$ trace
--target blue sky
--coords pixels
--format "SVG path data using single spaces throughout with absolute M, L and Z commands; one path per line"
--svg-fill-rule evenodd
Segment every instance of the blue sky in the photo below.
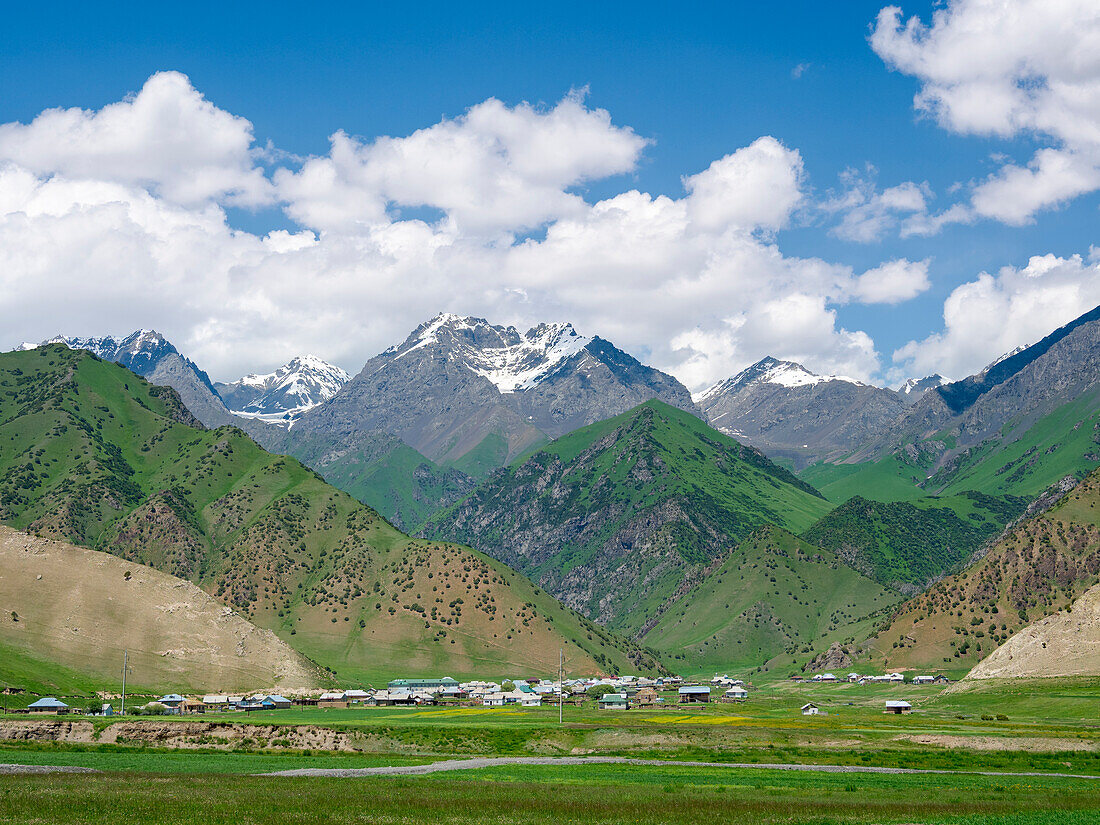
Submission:
M 881 190 L 908 181 L 928 185 L 930 214 L 965 199 L 964 188 L 993 174 L 1009 160 L 1024 165 L 1039 147 L 1066 145 L 1058 130 L 1018 128 L 1012 135 L 967 134 L 914 107 L 914 96 L 929 77 L 892 69 L 867 41 L 882 2 L 689 4 L 547 4 L 535 10 L 521 4 L 363 4 L 308 7 L 286 4 L 113 5 L 109 11 L 82 4 L 11 8 L 0 41 L 0 122 L 30 122 L 48 107 L 99 109 L 137 91 L 157 71 L 180 71 L 213 106 L 251 122 L 256 143 L 298 156 L 324 156 L 337 129 L 370 141 L 381 135 L 402 136 L 462 114 L 488 98 L 552 108 L 572 89 L 587 89 L 586 108 L 607 110 L 613 124 L 650 141 L 630 169 L 567 187 L 590 204 L 631 189 L 678 199 L 684 196 L 683 178 L 766 135 L 801 155 L 804 200 L 773 238 L 784 256 L 822 259 L 858 273 L 894 259 L 928 262 L 928 286 L 914 297 L 894 303 L 828 299 L 838 329 L 865 331 L 880 361 L 865 377 L 896 380 L 902 375 L 890 356 L 897 348 L 944 330 L 944 302 L 957 287 L 1006 266 L 1022 270 L 1033 255 L 1087 256 L 1095 238 L 1098 198 L 1095 190 L 1034 211 L 1023 224 L 985 218 L 949 225 L 932 235 L 904 237 L 895 228 L 866 243 L 836 236 L 841 212 L 821 208 L 845 190 L 841 175 L 852 168 Z M 299 230 L 304 225 L 277 202 L 244 207 L 221 201 L 231 226 L 260 236 L 273 229 Z M 243 366 L 204 337 L 198 316 L 179 320 L 175 332 L 221 371 Z M 325 355 L 354 370 L 358 360 L 399 327 L 365 334 L 362 346 L 329 345 Z M 672 369 L 676 358 L 642 335 L 623 331 L 628 346 Z M 1091 300 L 1086 289 L 1020 334 L 1026 336 Z M 958 370 L 989 354 L 977 352 L 917 358 L 914 369 L 944 359 Z M 746 340 L 724 361 L 730 365 L 767 354 Z M 903 14 L 932 22 L 933 2 L 906 2 Z M 137 325 L 144 304 L 111 318 L 111 325 Z M 819 369 L 849 365 L 840 355 L 820 358 Z M 435 216 L 439 210 L 409 205 L 403 216 Z M 518 235 L 542 238 L 546 224 Z M 304 327 L 294 343 L 310 344 Z M 1091 284 L 1093 271 L 1075 276 Z

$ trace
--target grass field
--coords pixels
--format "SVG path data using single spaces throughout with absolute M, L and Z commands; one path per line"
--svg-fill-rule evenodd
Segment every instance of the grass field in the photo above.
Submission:
M 977 683 L 943 689 L 937 686 L 767 683 L 757 686 L 747 703 L 638 708 L 623 712 L 600 711 L 591 706 L 567 707 L 560 727 L 556 708 L 500 709 L 454 707 L 408 708 L 296 709 L 245 714 L 214 714 L 170 720 L 151 720 L 152 725 L 174 724 L 182 738 L 213 724 L 233 732 L 223 747 L 242 757 L 309 759 L 287 732 L 299 726 L 340 731 L 351 754 L 330 754 L 335 758 L 399 756 L 403 758 L 460 756 L 605 755 L 726 762 L 831 764 L 963 770 L 1068 772 L 1100 775 L 1100 679 L 1080 679 L 1055 682 Z M 96 718 L 92 743 L 0 743 L 0 761 L 100 766 L 95 760 L 115 760 L 126 769 L 136 769 L 128 760 L 138 753 L 146 770 L 157 771 L 163 750 L 155 737 L 143 743 L 128 732 L 129 745 L 109 744 L 104 732 L 116 725 L 132 725 L 132 719 Z M 886 699 L 905 699 L 913 703 L 915 713 L 901 717 L 882 713 Z M 820 705 L 822 716 L 802 716 L 798 708 L 809 701 Z M 24 716 L 0 716 L 0 725 L 30 721 Z M 220 758 L 227 750 L 210 752 Z
M 709 822 L 797 823 L 954 823 L 966 825 L 1096 822 L 1100 806 L 1100 783 L 1086 779 L 836 775 L 755 770 L 612 766 L 583 766 L 575 768 L 490 769 L 446 776 L 339 779 L 133 774 L 120 781 L 111 775 L 0 776 L 0 822 L 101 823 L 231 823 L 235 825 L 273 823 L 692 823 Z
M 585 706 L 566 708 L 564 726 L 558 727 L 556 709 L 413 708 L 304 709 L 195 717 L 193 723 L 217 722 L 251 731 L 275 724 L 277 735 L 298 724 L 358 733 L 368 751 L 343 753 L 257 747 L 258 737 L 229 750 L 176 750 L 128 744 L 0 743 L 0 763 L 89 767 L 103 775 L 0 775 L 0 823 L 319 823 L 702 823 L 951 823 L 969 825 L 1100 822 L 1100 678 L 936 686 L 768 683 L 756 686 L 749 702 L 607 712 Z M 913 768 L 946 772 L 923 774 L 836 773 L 678 764 L 502 765 L 430 775 L 339 778 L 253 776 L 261 773 L 302 768 L 340 769 L 420 764 L 450 755 L 552 755 L 573 753 L 716 762 Z M 909 698 L 916 710 L 910 717 L 882 714 L 885 698 Z M 827 715 L 803 718 L 797 708 L 808 700 L 819 704 Z M 96 719 L 101 733 L 116 721 Z M 0 717 L 0 727 L 18 717 Z M 1058 777 L 1056 772 L 1094 778 Z

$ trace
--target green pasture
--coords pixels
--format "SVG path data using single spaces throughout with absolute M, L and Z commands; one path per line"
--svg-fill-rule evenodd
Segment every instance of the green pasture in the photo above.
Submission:
M 155 774 L 101 775 L 0 776 L 0 822 L 101 823 L 196 823 L 244 825 L 275 823 L 492 823 L 556 824 L 748 822 L 759 823 L 950 823 L 969 825 L 1096 822 L 1100 816 L 1100 782 L 1040 777 L 833 774 L 762 770 L 584 765 L 575 767 L 501 768 L 417 777 L 299 778 Z

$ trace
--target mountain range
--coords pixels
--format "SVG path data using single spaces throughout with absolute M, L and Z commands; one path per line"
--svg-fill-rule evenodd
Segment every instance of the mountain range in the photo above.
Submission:
M 542 324 L 521 334 L 513 327 L 494 326 L 483 319 L 442 314 L 415 329 L 404 342 L 372 358 L 336 396 L 301 417 L 294 429 L 301 433 L 326 433 L 338 441 L 352 433 L 375 430 L 390 433 L 438 464 L 454 466 L 478 477 L 504 464 L 535 445 L 619 413 L 653 397 L 693 412 L 697 411 L 686 388 L 672 377 L 646 366 L 604 340 L 581 336 L 568 324 Z
M 1100 464 L 1100 306 L 1030 346 L 1010 353 L 973 376 L 934 388 L 860 446 L 831 463 L 820 463 L 804 470 L 802 477 L 832 499 L 841 502 L 855 494 L 882 500 L 906 500 L 930 494 L 943 495 L 969 490 L 1034 498 L 1067 475 L 1082 477 Z
M 674 378 L 644 365 L 601 338 L 582 336 L 568 324 L 542 324 L 525 331 L 442 313 L 370 361 L 355 377 L 307 355 L 271 373 L 218 384 L 156 332 L 140 331 L 124 338 L 70 339 L 5 356 L 10 373 L 0 384 L 0 446 L 0 521 L 122 556 L 189 580 L 326 667 L 362 676 L 387 635 L 410 639 L 418 667 L 447 662 L 472 672 L 500 637 L 490 605 L 509 604 L 531 621 L 509 592 L 520 587 L 557 634 L 530 640 L 541 656 L 565 635 L 594 666 L 650 664 L 689 668 L 803 668 L 811 662 L 853 660 L 962 668 L 1048 612 L 1037 604 L 979 637 L 952 629 L 953 641 L 970 640 L 957 657 L 936 633 L 890 635 L 928 612 L 928 598 L 973 587 L 972 571 L 986 571 L 974 605 L 997 579 L 990 566 L 1010 536 L 1030 535 L 1042 548 L 1060 528 L 1041 511 L 1062 497 L 1100 464 L 1100 307 L 1033 344 L 1007 354 L 970 378 L 946 384 L 939 376 L 907 381 L 897 392 L 768 357 L 693 398 Z M 479 570 L 493 588 L 470 619 L 473 637 L 452 652 L 439 596 L 429 619 L 423 591 L 457 564 Z M 1058 600 L 1076 598 L 1093 584 L 1091 533 L 1073 528 L 1058 577 Z M 1048 581 L 1043 553 L 1019 554 L 996 569 L 1018 580 Z M 74 347 L 129 368 L 91 380 L 102 361 L 66 361 Z M 294 456 L 352 497 L 339 494 L 292 458 L 277 458 L 226 423 L 246 430 L 272 452 Z M 359 501 L 422 538 L 409 540 Z M 125 380 L 137 373 L 176 392 Z M 453 540 L 488 555 L 464 556 Z M 431 577 L 406 566 L 413 556 Z
M 267 453 L 237 427 L 203 428 L 173 389 L 151 385 L 127 369 L 58 343 L 0 357 L 0 521 L 16 529 L 108 553 L 192 582 L 253 625 L 270 631 L 315 662 L 347 679 L 371 680 L 391 675 L 396 662 L 408 673 L 452 672 L 470 675 L 556 667 L 561 647 L 582 671 L 658 667 L 652 656 L 585 620 L 500 563 L 468 548 L 406 537 L 369 508 L 331 486 L 292 458 Z

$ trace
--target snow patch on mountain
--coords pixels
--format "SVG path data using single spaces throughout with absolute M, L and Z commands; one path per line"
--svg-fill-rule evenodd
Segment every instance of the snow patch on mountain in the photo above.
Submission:
M 389 348 L 383 355 L 392 355 L 391 362 L 430 345 L 439 345 L 450 359 L 457 360 L 473 372 L 487 379 L 503 394 L 517 393 L 535 387 L 563 363 L 581 352 L 594 339 L 579 335 L 569 323 L 541 324 L 521 334 L 514 326 L 495 326 L 479 318 L 442 313 L 415 330 L 403 344 Z M 378 368 L 385 369 L 386 363 Z
M 905 395 L 909 395 L 915 392 L 922 392 L 937 386 L 941 386 L 948 382 L 940 375 L 936 374 L 922 378 L 910 378 L 906 380 L 898 390 L 898 392 Z
M 779 360 L 769 356 L 752 365 L 741 372 L 710 387 L 693 398 L 698 403 L 704 403 L 709 399 L 725 393 L 741 389 L 752 384 L 771 384 L 788 388 L 811 386 L 827 382 L 838 381 L 849 383 L 858 386 L 868 386 L 860 382 L 844 375 L 820 375 L 812 372 L 802 365 L 795 362 Z
M 291 424 L 298 416 L 335 396 L 351 378 L 345 371 L 313 355 L 298 356 L 269 374 L 249 374 L 235 382 L 217 385 L 218 391 L 229 404 L 232 412 L 237 415 L 285 425 Z

